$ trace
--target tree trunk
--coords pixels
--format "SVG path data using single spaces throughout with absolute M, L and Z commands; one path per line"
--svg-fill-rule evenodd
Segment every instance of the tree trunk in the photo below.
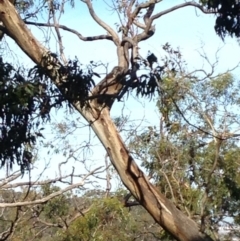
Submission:
M 179 241 L 208 241 L 212 239 L 205 235 L 200 233 L 197 225 L 194 221 L 190 219 L 179 210 L 152 185 L 139 168 L 129 153 L 120 136 L 113 122 L 110 117 L 109 109 L 106 107 L 101 109 L 97 101 L 93 101 L 88 104 L 90 104 L 90 108 L 82 109 L 78 103 L 72 103 L 78 111 L 88 122 L 102 143 L 109 155 L 112 163 L 116 169 L 122 181 L 127 188 L 139 202 L 151 215 L 155 220 L 159 224 Z M 28 29 L 17 13 L 13 5 L 7 0 L 0 0 L 0 18 L 7 30 L 7 34 L 13 39 L 14 39 L 21 49 L 37 64 L 47 69 L 48 66 L 44 65 L 43 58 L 48 52 L 36 39 Z M 48 74 L 50 79 L 58 86 L 60 81 L 53 72 L 46 71 Z
M 110 116 L 109 112 L 106 108 L 96 113 L 84 112 L 81 113 L 91 125 L 92 128 L 102 143 L 109 155 L 111 161 L 120 176 L 123 183 L 132 194 L 146 210 L 150 213 L 154 220 L 178 240 L 185 241 L 206 241 L 212 239 L 200 233 L 197 225 L 194 221 L 190 219 L 173 205 L 171 201 L 170 201 L 155 188 L 149 181 L 144 174 L 139 168 L 129 153 L 120 136 Z M 97 109 L 93 107 L 92 109 Z

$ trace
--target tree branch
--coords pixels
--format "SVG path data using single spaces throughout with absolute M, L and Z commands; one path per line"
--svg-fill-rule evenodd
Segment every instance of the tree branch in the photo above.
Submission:
M 90 0 L 82 0 L 82 2 L 83 2 L 87 5 L 89 12 L 93 19 L 111 35 L 116 46 L 117 44 L 117 47 L 120 43 L 120 42 L 119 38 L 116 32 L 107 24 L 97 16 L 93 8 L 92 4 Z
M 140 21 L 135 20 L 134 19 L 133 24 L 139 28 L 140 28 L 144 30 L 146 27 L 146 25 L 142 23 L 138 22 Z
M 102 168 L 103 167 L 99 167 L 97 168 L 96 168 L 92 171 L 87 174 L 81 181 L 75 184 L 69 186 L 63 189 L 53 193 L 43 198 L 31 201 L 20 202 L 12 203 L 0 203 L 0 208 L 11 207 L 15 207 L 26 206 L 30 205 L 41 204 L 45 203 L 51 199 L 52 199 L 63 194 L 64 193 L 80 186 L 83 186 L 85 182 L 86 179 L 91 175 L 98 170 Z
M 61 58 L 65 65 L 67 65 L 67 60 L 64 53 L 64 49 L 62 39 L 58 25 L 58 22 L 56 18 L 54 7 L 52 6 L 53 4 L 52 0 L 51 3 L 49 0 L 49 3 L 48 3 L 52 13 L 53 23 L 54 21 L 54 27 L 57 37 L 59 46 L 59 50 Z
M 207 14 L 217 13 L 216 11 L 212 11 L 204 9 L 204 7 L 197 3 L 193 1 L 189 1 L 191 2 L 187 2 L 177 5 L 176 5 L 170 8 L 158 13 L 154 15 L 150 18 L 151 22 L 152 22 L 156 19 L 162 16 L 179 9 L 184 7 L 191 6 L 197 8 L 204 13 Z
M 20 172 L 17 174 L 9 176 L 11 177 L 7 177 L 5 178 L 0 180 L 1 181 L 2 181 L 0 184 L 0 188 L 4 187 L 6 185 L 10 182 L 14 180 L 15 180 L 22 175 Z
M 144 9 L 149 8 L 152 4 L 156 5 L 155 4 L 160 2 L 163 0 L 150 0 L 150 1 L 143 3 L 139 4 L 135 9 L 131 15 L 132 19 L 134 20 L 138 15 L 141 10 Z
M 155 26 L 153 26 L 149 28 L 150 24 L 150 20 L 148 26 L 146 26 L 143 32 L 135 36 L 135 37 L 139 43 L 140 42 L 146 40 L 152 36 L 154 35 L 155 31 Z
M 65 179 L 69 177 L 79 177 L 83 175 L 77 175 L 69 174 L 67 175 L 62 176 L 52 179 L 50 179 L 42 181 L 34 181 L 24 182 L 20 182 L 12 184 L 7 183 L 7 184 L 2 185 L 1 183 L 0 186 L 3 189 L 10 189 L 18 187 L 27 186 L 42 186 L 48 184 L 58 182 L 62 182 L 64 178 Z
M 113 40 L 112 36 L 108 35 L 103 35 L 93 36 L 85 37 L 77 31 L 68 27 L 64 25 L 58 25 L 60 24 L 54 25 L 56 24 L 42 23 L 38 23 L 29 21 L 25 21 L 26 24 L 37 26 L 50 27 L 56 27 L 63 30 L 70 32 L 76 35 L 77 35 L 77 37 L 83 41 L 87 41 L 104 40 L 109 40 L 113 41 Z
M 158 18 L 169 13 L 184 7 L 191 6 L 195 7 L 202 11 L 204 13 L 211 14 L 217 12 L 205 10 L 204 7 L 197 3 L 193 1 L 189 2 L 186 2 L 172 7 L 156 14 L 151 17 L 151 15 L 153 12 L 155 5 L 155 4 L 160 1 L 149 1 L 149 2 L 142 4 L 139 5 L 135 10 L 133 14 L 136 18 L 135 14 L 138 14 L 141 9 L 144 8 L 149 8 L 144 16 L 144 19 L 145 25 L 135 20 L 134 23 L 137 27 L 144 29 L 144 31 L 136 36 L 138 40 L 138 42 L 145 40 L 151 37 L 155 32 L 155 26 L 152 26 L 153 21 Z
M 128 25 L 133 23 L 138 27 L 144 30 L 141 34 L 136 35 L 134 38 L 137 42 L 148 39 L 150 37 L 154 34 L 155 30 L 155 28 L 151 26 L 152 22 L 151 20 L 150 22 L 150 17 L 152 14 L 154 10 L 155 6 L 155 4 L 160 2 L 163 0 L 151 0 L 149 1 L 141 4 L 137 6 L 133 12 L 134 13 L 129 14 L 129 16 Z M 143 18 L 145 24 L 140 23 L 135 19 L 138 15 L 141 10 L 147 8 L 147 11 Z

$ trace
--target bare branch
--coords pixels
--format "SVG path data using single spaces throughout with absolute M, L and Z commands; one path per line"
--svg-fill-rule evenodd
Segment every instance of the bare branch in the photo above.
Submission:
M 108 197 L 111 189 L 111 181 L 110 183 L 111 176 L 109 170 L 108 158 L 108 154 L 106 152 L 105 158 L 106 174 L 106 197 Z
M 121 45 L 123 45 L 127 42 L 131 44 L 129 45 L 132 46 L 132 47 L 137 45 L 137 43 L 132 39 L 128 37 L 124 37 L 122 40 Z
M 154 35 L 155 31 L 155 26 L 150 27 L 150 20 L 148 26 L 145 27 L 144 31 L 140 34 L 136 35 L 135 38 L 136 38 L 138 42 L 146 40 Z
M 70 219 L 68 221 L 67 219 L 67 224 L 68 226 L 79 217 L 83 216 L 88 212 L 89 212 L 92 207 L 91 205 L 90 207 L 89 207 L 85 209 L 80 211 Z
M 85 181 L 89 176 L 94 174 L 97 171 L 103 167 L 99 167 L 97 168 L 96 168 L 92 171 L 86 175 L 85 176 L 81 181 L 75 184 L 69 186 L 63 189 L 53 193 L 43 198 L 31 201 L 20 202 L 12 203 L 0 203 L 0 208 L 9 207 L 15 207 L 26 206 L 30 205 L 41 204 L 45 203 L 51 199 L 52 199 L 63 194 L 64 193 L 73 189 L 84 185 Z
M 193 1 L 189 1 L 191 2 L 187 2 L 177 5 L 176 5 L 170 8 L 156 14 L 151 17 L 151 22 L 160 17 L 174 11 L 184 7 L 190 6 L 194 7 L 198 9 L 204 13 L 207 14 L 211 14 L 216 13 L 215 11 L 211 11 L 204 9 L 205 8 L 201 5 Z
M 141 4 L 137 6 L 135 10 L 133 12 L 129 17 L 128 25 L 132 24 L 133 23 L 138 27 L 143 29 L 144 31 L 140 34 L 137 35 L 133 38 L 136 39 L 138 43 L 139 42 L 147 39 L 153 35 L 155 31 L 155 27 L 152 27 L 152 22 L 150 19 L 150 17 L 154 10 L 155 6 L 155 4 L 161 1 L 162 0 L 151 0 L 149 1 Z M 147 9 L 147 11 L 143 18 L 144 18 L 145 25 L 141 23 L 140 23 L 135 19 L 138 15 L 141 9 Z
M 9 176 L 11 177 L 7 177 L 2 180 L 5 180 L 0 183 L 0 188 L 4 187 L 6 185 L 10 182 L 15 180 L 22 175 L 20 172 L 14 175 Z
M 150 1 L 143 3 L 139 4 L 135 9 L 131 15 L 132 19 L 135 20 L 135 19 L 138 15 L 141 10 L 144 9 L 149 8 L 152 4 L 156 5 L 155 4 L 160 2 L 163 0 L 150 0 Z
M 144 21 L 147 27 L 150 18 L 153 12 L 155 7 L 155 3 L 151 3 L 148 8 L 146 14 L 144 16 Z
M 67 64 L 67 60 L 64 54 L 64 49 L 61 35 L 59 30 L 58 23 L 58 19 L 57 21 L 54 8 L 53 5 L 52 7 L 53 3 L 54 2 L 50 1 L 47 3 L 52 6 L 49 8 L 51 9 L 54 25 L 55 30 L 57 37 L 59 45 L 59 50 L 61 58 L 65 65 Z M 59 19 L 61 15 L 62 14 L 60 14 Z
M 25 21 L 26 24 L 38 26 L 49 27 L 56 27 L 63 30 L 70 32 L 76 35 L 77 35 L 77 37 L 83 41 L 87 41 L 104 40 L 109 40 L 113 41 L 113 40 L 112 36 L 108 35 L 91 36 L 87 37 L 82 36 L 79 32 L 64 25 L 62 25 L 56 24 L 58 25 L 47 23 L 39 23 L 27 21 Z
M 138 42 L 145 40 L 151 37 L 155 32 L 155 26 L 152 26 L 153 21 L 158 18 L 159 18 L 164 15 L 184 7 L 191 6 L 195 7 L 201 10 L 202 12 L 207 13 L 215 13 L 212 11 L 208 11 L 204 9 L 204 7 L 197 3 L 193 1 L 180 4 L 156 14 L 151 17 L 152 14 L 154 10 L 155 4 L 159 2 L 160 1 L 150 1 L 146 3 L 144 3 L 139 5 L 132 14 L 133 22 L 136 26 L 144 30 L 144 31 L 136 36 L 135 35 L 135 39 L 136 37 Z M 144 16 L 144 19 L 145 25 L 135 20 L 136 17 L 142 8 L 149 8 Z
M 61 224 L 57 223 L 51 223 L 43 220 L 39 218 L 37 218 L 37 222 L 41 223 L 49 227 L 54 227 L 63 228 L 65 227 Z
M 119 38 L 116 32 L 107 24 L 97 16 L 93 8 L 92 4 L 90 0 L 82 0 L 87 6 L 90 14 L 95 21 L 102 27 L 112 36 L 114 43 L 118 46 L 120 42 Z
M 134 25 L 144 30 L 146 28 L 146 24 L 145 26 L 144 24 L 139 22 L 136 20 L 134 20 L 133 23 Z

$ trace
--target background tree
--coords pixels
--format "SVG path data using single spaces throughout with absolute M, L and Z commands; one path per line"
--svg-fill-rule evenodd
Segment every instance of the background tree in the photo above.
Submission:
M 0 221 L 1 225 L 0 234 L 0 240 L 31 240 L 37 238 L 40 240 L 46 240 L 50 237 L 45 235 L 47 231 L 49 235 L 55 234 L 58 228 L 65 229 L 77 218 L 83 215 L 85 206 L 82 207 L 73 202 L 74 200 L 73 190 L 84 190 L 85 181 L 86 182 L 91 185 L 92 180 L 90 180 L 91 176 L 100 174 L 103 171 L 98 168 L 89 171 L 87 169 L 85 173 L 76 174 L 74 170 L 69 174 L 64 174 L 60 171 L 59 176 L 54 177 L 41 181 L 39 180 L 43 173 L 40 173 L 40 177 L 31 178 L 31 174 L 28 182 L 21 180 L 22 175 L 21 170 L 8 175 L 0 180 Z M 62 188 L 53 185 L 56 183 L 63 186 Z M 63 165 L 60 165 L 59 169 L 63 168 Z M 68 202 L 70 198 L 72 205 Z M 74 180 L 78 178 L 78 182 Z
M 228 72 L 214 76 L 206 75 L 202 78 L 184 74 L 184 78 L 181 77 L 186 70 L 180 65 L 175 76 L 167 75 L 160 84 L 161 93 L 158 103 L 160 115 L 160 128 L 152 126 L 132 137 L 129 144 L 134 156 L 138 159 L 143 160 L 142 164 L 148 171 L 149 176 L 165 196 L 172 200 L 176 206 L 199 224 L 201 230 L 211 235 L 213 239 L 219 239 L 218 233 L 220 225 L 239 225 L 239 199 L 238 195 L 239 185 L 239 161 L 237 157 L 239 150 L 238 142 L 239 138 L 239 116 L 238 109 L 239 95 L 238 91 L 239 82 Z M 178 51 L 173 51 L 169 45 L 163 47 L 169 54 L 167 61 L 177 65 L 180 56 Z M 230 234 L 239 236 L 239 231 Z M 212 64 L 210 72 L 215 68 Z M 225 237 L 227 241 L 230 237 Z

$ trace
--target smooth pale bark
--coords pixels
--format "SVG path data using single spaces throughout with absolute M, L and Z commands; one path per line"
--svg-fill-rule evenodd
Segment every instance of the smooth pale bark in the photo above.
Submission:
M 120 176 L 123 183 L 144 208 L 148 211 L 155 220 L 158 223 L 178 240 L 183 241 L 207 241 L 212 239 L 199 232 L 199 229 L 196 223 L 185 215 L 179 210 L 152 185 L 139 168 L 129 153 L 120 136 L 110 116 L 109 109 L 106 107 L 99 106 L 98 102 L 97 100 L 89 102 L 91 108 L 81 108 L 79 103 L 72 103 L 78 112 L 87 120 L 109 154 L 111 161 Z M 0 18 L 6 28 L 10 37 L 15 40 L 21 49 L 37 64 L 47 69 L 48 66 L 44 65 L 42 59 L 49 51 L 43 47 L 32 34 L 18 15 L 13 5 L 12 6 L 8 0 L 0 0 Z M 61 81 L 54 73 L 48 71 L 49 78 L 58 86 Z

